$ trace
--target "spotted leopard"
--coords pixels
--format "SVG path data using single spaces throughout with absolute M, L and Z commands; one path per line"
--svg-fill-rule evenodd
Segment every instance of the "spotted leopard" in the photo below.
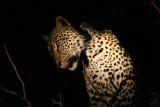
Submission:
M 125 106 L 132 105 L 135 97 L 136 87 L 134 80 L 135 76 L 135 72 L 133 68 L 132 61 L 129 55 L 126 53 L 124 48 L 120 46 L 119 41 L 116 37 L 111 30 L 107 30 L 99 31 L 90 26 L 85 23 L 81 23 L 80 27 L 83 32 L 87 32 L 86 35 L 78 31 L 74 28 L 71 25 L 65 18 L 60 16 L 56 18 L 56 25 L 50 35 L 44 37 L 48 42 L 48 48 L 56 63 L 59 68 L 66 69 L 73 71 L 77 69 L 82 62 L 83 68 L 83 73 L 85 78 L 86 86 L 90 101 L 92 107 L 96 107 Z M 81 57 L 82 55 L 87 57 Z M 91 38 L 87 40 L 86 38 Z M 86 37 L 87 34 L 89 37 Z

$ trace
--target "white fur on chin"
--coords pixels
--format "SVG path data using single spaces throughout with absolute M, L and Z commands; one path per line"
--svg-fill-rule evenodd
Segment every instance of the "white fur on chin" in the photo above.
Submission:
M 78 64 L 78 61 L 74 62 L 73 63 L 73 64 L 71 68 L 67 68 L 71 71 L 73 71 L 77 68 Z

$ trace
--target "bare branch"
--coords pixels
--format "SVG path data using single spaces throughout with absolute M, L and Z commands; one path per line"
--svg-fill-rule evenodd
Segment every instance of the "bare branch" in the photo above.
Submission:
M 32 107 L 32 106 L 31 102 L 27 99 L 26 94 L 24 81 L 23 80 L 18 72 L 18 71 L 10 56 L 5 44 L 4 43 L 4 48 L 7 56 L 13 67 L 17 76 L 17 77 L 21 83 L 22 85 L 23 92 L 23 96 L 22 100 L 26 101 L 26 103 L 29 104 L 25 107 Z M 18 94 L 14 92 L 6 89 L 1 86 L 0 88 L 5 91 L 9 93 L 11 93 L 15 95 L 16 95 Z
M 157 4 L 156 6 L 156 1 L 154 0 L 150 0 L 150 2 L 142 2 L 148 4 L 152 6 L 160 13 L 160 8 L 158 8 Z
M 58 106 L 63 107 L 61 95 L 61 93 L 59 93 L 60 97 L 60 101 L 57 101 L 53 99 L 51 99 L 52 101 L 53 106 L 55 104 L 60 105 Z
M 160 10 L 157 6 L 155 2 L 155 0 L 150 0 L 152 1 L 151 4 L 160 14 Z
M 14 95 L 19 95 L 15 92 L 7 89 L 2 86 L 0 86 L 0 89 L 6 92 Z
M 24 107 L 32 107 L 32 103 L 27 99 L 22 98 L 22 100 L 24 100 L 28 105 Z
M 25 86 L 24 82 L 21 77 L 17 70 L 17 69 L 10 56 L 5 44 L 4 43 L 4 48 L 7 56 L 13 67 L 18 78 L 22 85 L 23 92 L 23 96 L 26 101 L 26 97 Z

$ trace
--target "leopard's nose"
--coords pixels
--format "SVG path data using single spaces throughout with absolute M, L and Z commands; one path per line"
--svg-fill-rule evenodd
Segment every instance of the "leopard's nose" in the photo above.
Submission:
M 60 61 L 57 65 L 58 68 L 67 69 L 68 68 L 68 64 L 67 63 L 65 64 L 61 64 L 61 63 Z
M 67 69 L 68 68 L 68 64 L 65 64 L 60 67 L 63 69 Z

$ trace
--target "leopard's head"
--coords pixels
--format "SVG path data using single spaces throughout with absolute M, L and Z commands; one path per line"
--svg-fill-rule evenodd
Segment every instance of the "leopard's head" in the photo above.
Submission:
M 45 40 L 48 41 L 48 48 L 55 61 L 56 65 L 60 68 L 64 69 L 68 69 L 72 71 L 74 71 L 78 66 L 78 65 L 80 58 L 81 53 L 84 48 L 84 43 L 83 45 L 84 40 L 83 36 L 76 31 L 66 19 L 60 16 L 56 18 L 56 25 L 52 32 L 51 32 L 50 36 L 44 36 Z

